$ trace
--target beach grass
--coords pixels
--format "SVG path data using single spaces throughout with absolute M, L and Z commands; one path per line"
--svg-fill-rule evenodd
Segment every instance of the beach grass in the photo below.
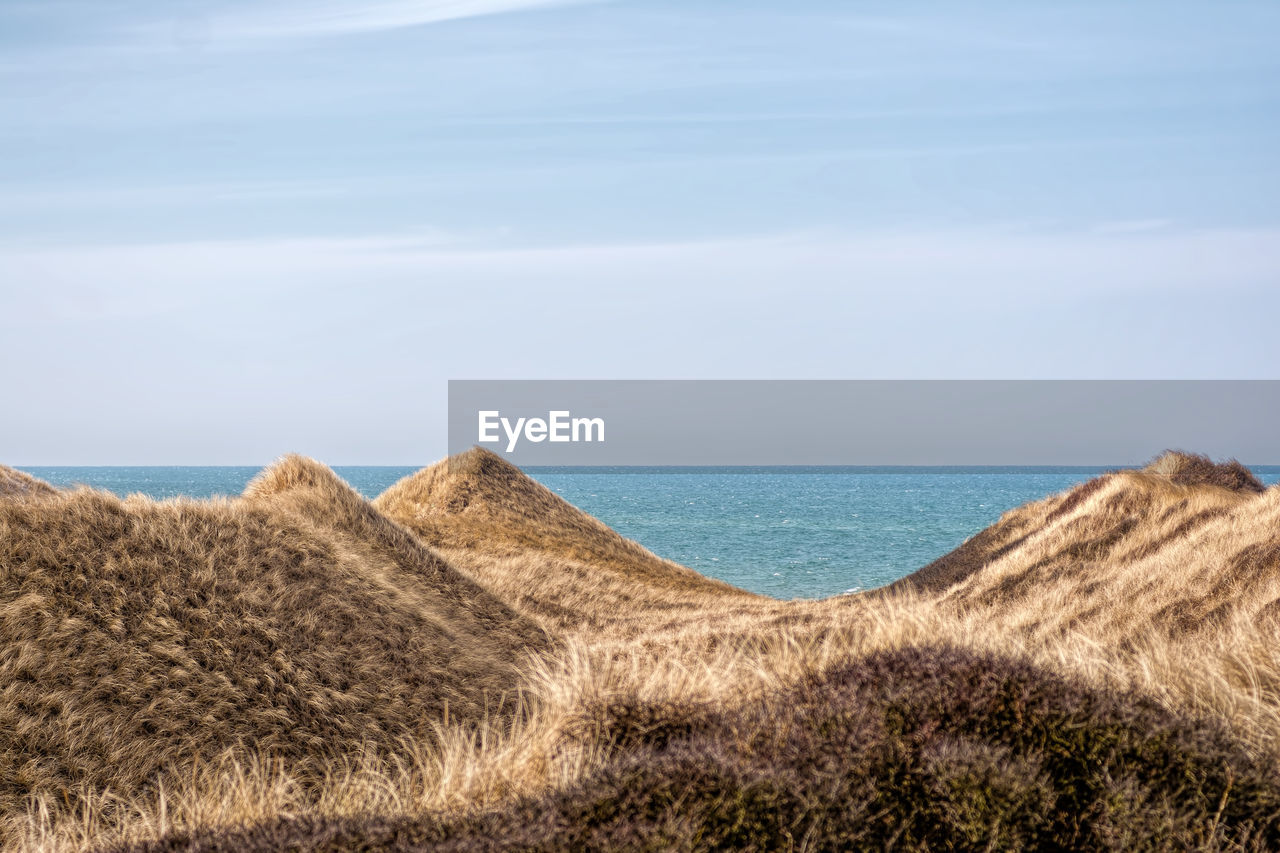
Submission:
M 437 849 L 1016 849 L 1269 849 L 1280 845 L 1280 488 L 1263 489 L 1241 465 L 1168 452 L 1143 470 L 1114 472 L 1012 511 L 952 553 L 889 588 L 817 601 L 777 601 L 737 589 L 661 559 L 577 510 L 494 455 L 478 449 L 419 472 L 367 503 L 321 464 L 291 456 L 267 471 L 236 500 L 160 502 L 22 485 L 0 500 L 0 780 L 0 822 L 7 846 L 28 850 Z

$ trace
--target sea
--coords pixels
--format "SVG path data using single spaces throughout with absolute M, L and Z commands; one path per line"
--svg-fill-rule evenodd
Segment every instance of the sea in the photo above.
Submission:
M 945 554 L 1016 506 L 1069 488 L 1115 467 L 787 467 L 529 467 L 524 471 L 571 503 L 662 556 L 743 588 L 779 598 L 819 598 L 877 587 L 891 582 Z M 121 494 L 140 493 L 153 497 L 237 495 L 260 469 L 256 467 L 24 467 L 26 471 L 57 486 L 87 485 Z M 418 467 L 336 466 L 335 472 L 368 498 L 372 498 Z M 1280 482 L 1280 466 L 1251 467 L 1267 486 Z

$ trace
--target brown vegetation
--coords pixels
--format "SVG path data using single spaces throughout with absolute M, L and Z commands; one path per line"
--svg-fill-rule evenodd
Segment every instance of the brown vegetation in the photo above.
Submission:
M 542 633 L 377 514 L 325 468 L 293 458 L 264 474 L 242 501 L 154 501 L 83 489 L 33 500 L 0 500 L 0 815 L 12 818 L 35 796 L 75 807 L 82 797 L 97 794 L 138 795 L 165 771 L 182 773 L 231 751 L 287 762 L 302 775 L 322 775 L 331 762 L 364 750 L 400 751 L 406 739 L 427 737 L 440 719 L 476 722 L 503 703 L 512 708 L 522 657 L 548 645 Z M 329 512 L 307 517 L 318 508 L 309 501 L 323 501 Z
M 1167 477 L 1173 484 L 1186 486 L 1205 485 L 1215 486 L 1237 492 L 1262 493 L 1265 489 L 1261 482 L 1242 464 L 1234 459 L 1221 463 L 1215 463 L 1207 456 L 1179 451 L 1167 451 L 1147 466 L 1147 472 Z
M 225 832 L 180 832 L 130 848 L 134 853 L 305 850 L 567 851 L 582 850 L 776 850 L 1105 849 L 1273 846 L 1280 842 L 1280 788 L 1267 766 L 1244 753 L 1213 722 L 1182 719 L 1140 695 L 1105 693 L 1018 660 L 938 646 L 918 646 L 869 656 L 761 700 L 701 711 L 679 706 L 631 710 L 604 734 L 631 747 L 578 785 L 473 816 L 283 818 Z
M 487 660 L 500 662 L 503 669 L 510 667 L 513 649 L 536 651 L 544 649 L 550 640 L 545 633 L 467 575 L 457 570 L 405 529 L 381 513 L 326 466 L 297 455 L 285 457 L 261 474 L 246 487 L 241 503 L 246 506 L 265 508 L 303 526 L 327 532 L 345 552 L 349 562 L 391 594 L 414 597 L 412 608 L 429 615 L 471 653 L 483 652 Z M 508 671 L 501 678 L 510 681 Z
M 0 499 L 34 498 L 56 495 L 56 490 L 48 484 L 26 473 L 4 465 L 0 465 Z
M 1237 461 L 1217 466 L 1204 457 L 1169 452 L 1139 471 L 1121 471 L 1102 476 L 1061 495 L 1009 511 L 999 522 L 950 554 L 899 583 L 937 591 L 949 605 L 997 610 L 1005 622 L 1039 634 L 1080 630 L 1114 642 L 1154 629 L 1179 637 L 1215 630 L 1233 619 L 1271 616 L 1280 605 L 1280 541 L 1280 490 L 1266 491 Z M 953 568 L 942 584 L 939 565 Z
M 477 448 L 425 469 L 398 482 L 375 500 L 374 507 L 412 530 L 422 540 L 505 599 L 553 630 L 649 630 L 655 620 L 700 613 L 708 600 L 752 604 L 761 598 L 657 556 L 576 508 L 492 452 Z
M 42 502 L 0 501 L 0 601 L 13 608 L 8 584 L 31 573 L 31 554 L 65 540 L 63 556 L 35 563 L 60 584 L 74 582 L 87 603 L 32 609 L 83 633 L 123 583 L 118 565 L 227 564 L 224 582 L 203 588 L 195 568 L 176 570 L 174 585 L 206 590 L 197 610 L 220 625 L 278 625 L 280 655 L 315 685 L 345 664 L 382 703 L 343 716 L 303 689 L 282 698 L 269 682 L 232 682 L 243 704 L 238 718 L 179 716 L 174 733 L 132 732 L 139 705 L 116 714 L 90 674 L 55 691 L 39 673 L 78 670 L 57 655 L 55 634 L 0 647 L 0 692 L 28 729 L 73 746 L 64 763 L 119 740 L 126 773 L 114 774 L 101 762 L 57 771 L 38 793 L 65 791 L 72 776 L 85 785 L 78 809 L 45 795 L 10 817 L 13 835 L 31 849 L 258 850 L 464 850 L 613 848 L 744 849 L 1012 848 L 1249 850 L 1280 847 L 1280 621 L 1280 489 L 1261 490 L 1231 465 L 1170 453 L 1140 471 L 1119 471 L 1012 511 L 956 551 L 890 589 L 820 601 L 780 602 L 748 594 L 658 558 L 583 514 L 491 454 L 473 452 L 399 482 L 370 506 L 318 464 L 291 458 L 265 474 L 236 502 L 160 504 L 79 491 L 47 503 L 114 502 L 130 523 L 98 546 L 80 522 L 12 537 L 8 519 L 60 518 Z M 187 682 L 173 679 L 166 640 L 132 633 L 120 639 L 157 708 L 182 708 Z M 259 721 L 282 714 L 327 734 L 328 754 Z M 16 686 L 92 709 L 60 716 L 13 693 Z M 488 694 L 519 688 L 519 713 L 482 716 Z M 228 737 L 243 738 L 243 753 L 195 767 L 182 757 L 213 755 Z M 172 588 L 148 571 L 136 585 L 177 611 Z M 41 743 L 3 739 L 0 748 L 36 766 Z M 410 641 L 432 675 L 410 673 L 393 650 Z M 258 558 L 289 546 L 308 552 L 305 559 Z M 26 660 L 27 681 L 12 680 L 14 660 Z M 237 532 L 253 518 L 264 530 L 254 538 Z M 112 804 L 100 791 L 108 783 L 125 799 Z M 97 741 L 69 739 L 83 728 Z

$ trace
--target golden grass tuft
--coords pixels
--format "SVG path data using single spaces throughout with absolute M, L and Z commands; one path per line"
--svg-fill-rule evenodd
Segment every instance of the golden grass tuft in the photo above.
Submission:
M 1150 473 L 1165 477 L 1177 485 L 1209 485 L 1227 489 L 1231 491 L 1261 493 L 1266 489 L 1250 470 L 1234 458 L 1222 463 L 1215 463 L 1205 455 L 1169 450 L 1149 463 L 1144 470 Z

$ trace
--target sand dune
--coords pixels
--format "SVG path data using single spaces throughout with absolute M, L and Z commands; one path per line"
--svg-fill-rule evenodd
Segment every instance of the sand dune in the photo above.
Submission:
M 753 601 L 759 597 L 660 557 L 576 508 L 492 452 L 476 448 L 425 469 L 396 483 L 374 501 L 374 507 L 402 524 L 491 589 L 551 629 L 565 631 L 577 629 L 626 631 L 636 627 L 651 627 L 656 611 L 672 616 L 702 608 L 707 602 Z
M 245 506 L 265 508 L 331 538 L 351 565 L 390 594 L 410 597 L 413 609 L 430 616 L 471 654 L 481 653 L 504 670 L 506 680 L 515 661 L 511 649 L 543 650 L 549 642 L 548 635 L 466 574 L 454 568 L 411 533 L 381 513 L 326 466 L 304 457 L 287 456 L 257 476 L 246 488 L 242 501 Z
M 180 771 L 236 748 L 319 772 L 338 756 L 402 748 L 403 739 L 426 736 L 447 713 L 454 721 L 477 721 L 518 687 L 517 668 L 524 656 L 547 646 L 546 636 L 376 512 L 322 465 L 291 457 L 263 474 L 242 500 L 157 502 L 84 489 L 27 500 L 0 499 L 0 816 L 13 817 L 32 795 L 70 803 L 87 791 L 139 792 L 165 770 Z
M 1139 471 L 1117 471 L 1012 511 L 958 549 L 887 589 L 815 602 L 781 602 L 746 593 L 659 558 L 588 517 L 495 456 L 478 450 L 414 474 L 369 504 L 320 464 L 291 456 L 262 474 L 237 501 L 156 503 L 86 491 L 1 500 L 0 740 L 11 836 L 32 849 L 187 850 L 846 849 L 1278 849 L 1280 842 L 1280 489 L 1263 489 L 1242 466 L 1173 452 Z M 56 802 L 75 786 L 116 787 L 132 799 L 118 814 L 94 799 L 88 820 Z M 178 771 L 239 741 L 247 753 L 230 771 L 206 776 Z M 483 716 L 487 699 L 519 688 L 519 714 Z M 163 770 L 179 781 L 163 805 L 148 785 Z M 399 738 L 399 753 L 370 760 L 369 742 L 382 749 Z M 20 812 L 25 793 L 45 794 L 37 811 Z
M 47 483 L 21 471 L 0 464 L 0 499 L 7 498 L 22 498 L 50 496 L 56 494 L 56 490 Z
M 1122 635 L 1158 628 L 1180 636 L 1215 630 L 1230 618 L 1280 615 L 1280 489 L 1265 490 L 1239 463 L 1215 465 L 1202 457 L 1168 452 L 1142 470 L 1113 472 L 1057 496 L 1013 510 L 963 546 L 897 583 L 941 594 L 942 600 L 962 607 L 998 609 L 1007 623 L 1038 632 L 1077 630 L 1116 640 Z

